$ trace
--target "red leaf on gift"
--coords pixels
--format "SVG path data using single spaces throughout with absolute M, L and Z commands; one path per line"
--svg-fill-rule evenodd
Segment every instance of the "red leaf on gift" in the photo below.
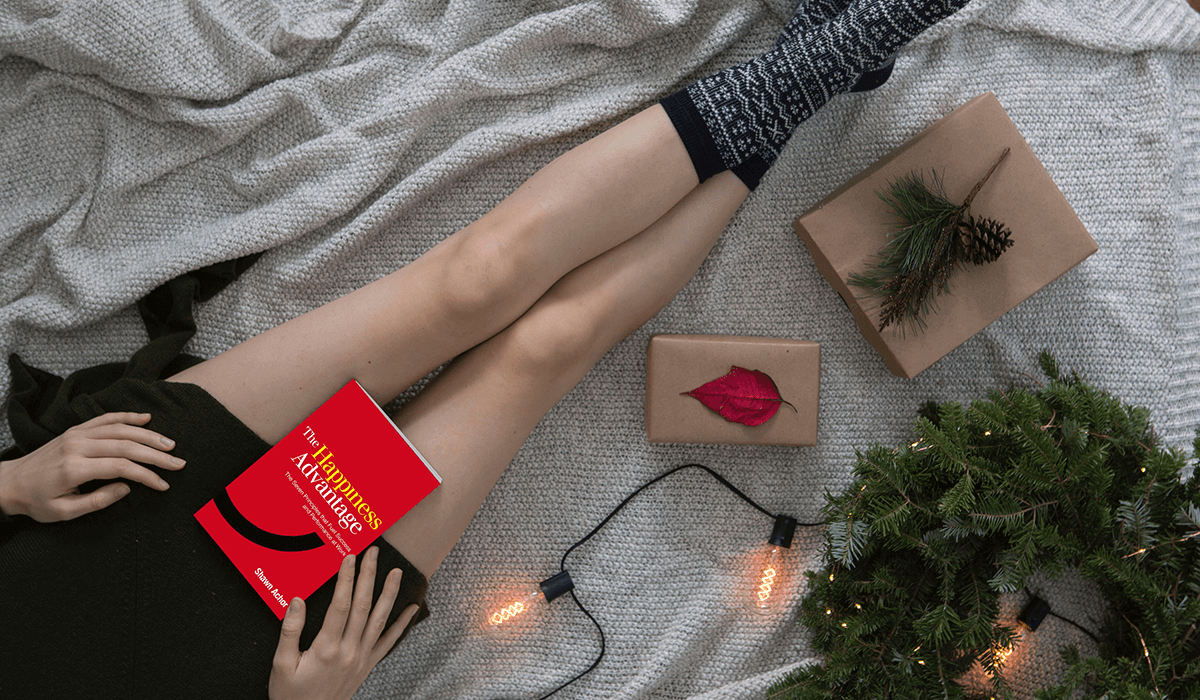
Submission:
M 782 399 L 774 382 L 768 375 L 760 371 L 733 366 L 729 373 L 683 394 L 697 399 L 704 405 L 729 421 L 756 427 L 772 418 L 783 404 L 794 407 Z

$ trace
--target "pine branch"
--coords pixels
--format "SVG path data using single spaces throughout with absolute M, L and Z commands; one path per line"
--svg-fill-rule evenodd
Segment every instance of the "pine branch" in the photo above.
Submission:
M 873 267 L 862 273 L 851 273 L 846 282 L 863 289 L 867 295 L 881 298 L 879 330 L 904 322 L 919 328 L 924 326 L 923 316 L 933 308 L 935 298 L 948 290 L 950 278 L 955 270 L 969 262 L 977 265 L 993 262 L 1012 244 L 1010 231 L 997 221 L 985 218 L 977 219 L 970 212 L 970 206 L 981 189 L 1008 154 L 1010 149 L 1006 148 L 999 158 L 970 192 L 963 204 L 956 204 L 946 197 L 942 177 L 934 170 L 931 183 L 917 172 L 896 178 L 887 191 L 877 194 L 901 220 L 891 239 L 880 252 Z

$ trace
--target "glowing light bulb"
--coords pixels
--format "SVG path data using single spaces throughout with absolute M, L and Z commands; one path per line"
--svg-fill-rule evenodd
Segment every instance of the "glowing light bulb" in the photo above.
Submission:
M 484 631 L 490 633 L 501 633 L 525 627 L 537 616 L 540 608 L 540 602 L 545 600 L 545 594 L 538 588 L 489 612 L 485 617 L 482 624 Z
M 769 550 L 759 571 L 757 584 L 754 591 L 753 601 L 758 609 L 765 610 L 771 607 L 773 602 L 782 596 L 782 573 L 785 567 L 781 550 L 785 548 L 774 546 Z
M 1007 644 L 998 641 L 992 649 L 995 662 L 998 667 L 1005 667 L 1010 661 L 1014 663 L 1020 660 L 1020 656 L 1013 658 L 1013 655 L 1024 640 L 1028 629 L 1023 622 L 1016 627 L 1015 632 Z
M 772 533 L 755 569 L 751 601 L 757 611 L 764 614 L 774 608 L 779 600 L 786 598 L 786 593 L 791 581 L 792 559 L 790 547 L 796 524 L 795 519 L 782 515 L 778 515 Z
M 542 601 L 549 602 L 573 589 L 574 585 L 568 572 L 564 570 L 540 583 L 537 588 L 517 598 L 488 611 L 483 618 L 481 626 L 484 631 L 490 634 L 502 634 L 530 627 L 544 608 Z

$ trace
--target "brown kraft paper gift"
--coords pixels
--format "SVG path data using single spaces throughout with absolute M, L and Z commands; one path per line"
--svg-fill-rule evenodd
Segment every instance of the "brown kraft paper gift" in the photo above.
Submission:
M 647 380 L 645 414 L 647 437 L 650 442 L 782 445 L 816 445 L 820 375 L 820 345 L 808 341 L 740 336 L 706 335 L 657 335 L 651 338 L 647 353 Z M 772 418 L 760 425 L 748 426 L 729 421 L 694 398 L 683 394 L 728 374 L 733 366 L 760 371 L 772 377 L 781 398 L 793 406 L 782 405 Z
M 1097 245 L 992 93 L 985 93 L 965 103 L 834 191 L 795 221 L 794 228 L 810 250 L 819 271 L 846 301 L 865 339 L 879 352 L 890 372 L 911 379 L 996 319 L 1097 251 Z M 1012 150 L 977 195 L 971 207 L 972 215 L 996 219 L 1011 229 L 1013 244 L 996 262 L 978 266 L 969 264 L 952 275 L 947 292 L 935 297 L 923 330 L 905 323 L 889 325 L 882 333 L 878 329 L 879 300 L 846 283 L 848 276 L 868 270 L 896 227 L 897 218 L 877 195 L 899 177 L 917 171 L 929 181 L 934 170 L 943 174 L 947 198 L 960 204 L 1008 146 Z

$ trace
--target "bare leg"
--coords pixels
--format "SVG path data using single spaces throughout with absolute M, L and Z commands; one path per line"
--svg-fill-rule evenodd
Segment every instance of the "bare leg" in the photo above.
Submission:
M 459 538 L 500 475 L 545 413 L 565 395 L 611 347 L 643 324 L 671 300 L 693 275 L 749 191 L 728 171 L 705 182 L 648 230 L 571 272 L 550 289 L 527 313 L 498 335 L 461 356 L 396 416 L 398 425 L 444 478 L 444 483 L 385 533 L 384 537 L 427 576 L 435 570 Z
M 429 371 L 505 328 L 566 273 L 646 229 L 696 186 L 697 178 L 687 152 L 663 110 L 657 104 L 552 161 L 481 219 L 435 246 L 410 265 L 363 288 L 268 331 L 172 378 L 201 385 L 266 441 L 275 442 L 351 378 L 357 379 L 375 399 L 385 404 Z

